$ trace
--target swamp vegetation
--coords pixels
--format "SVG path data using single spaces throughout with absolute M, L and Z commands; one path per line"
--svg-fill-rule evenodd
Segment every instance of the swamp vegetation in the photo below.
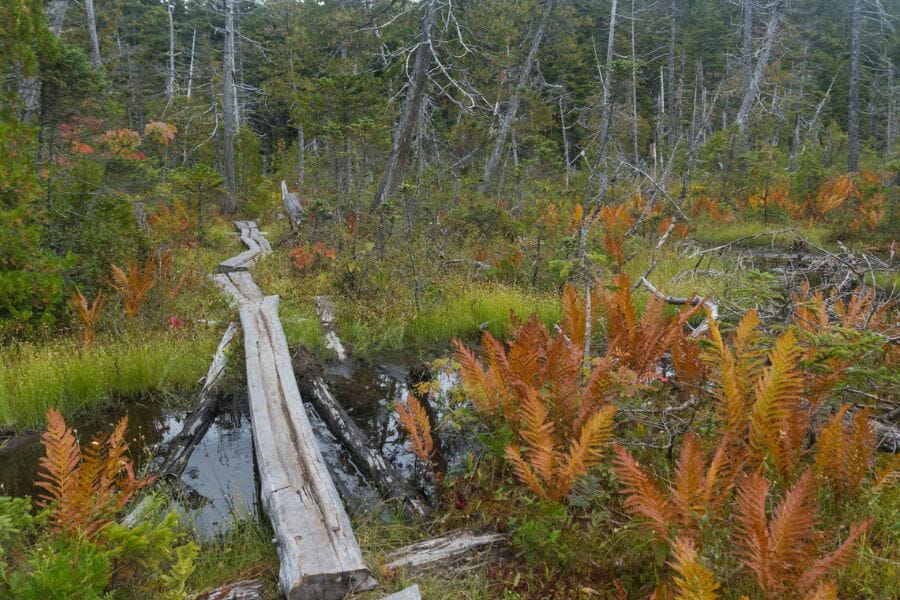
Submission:
M 262 294 L 279 296 L 278 313 L 316 442 L 376 587 L 346 590 L 346 597 L 377 600 L 416 584 L 422 598 L 896 599 L 900 583 L 900 305 L 896 75 L 900 46 L 897 0 L 539 0 L 417 1 L 0 0 L 0 598 L 278 598 L 282 564 L 260 479 L 242 337 L 216 348 L 239 311 L 212 277 L 224 261 L 248 249 L 233 223 L 252 220 L 272 249 L 248 268 Z M 360 444 L 428 506 L 418 515 L 387 494 L 309 399 L 318 385 L 330 393 Z M 500 535 L 490 546 L 424 567 L 391 565 L 408 544 L 459 533 Z M 181 469 L 172 476 L 167 461 L 205 393 L 214 400 Z M 215 354 L 224 367 L 213 383 L 204 380 Z

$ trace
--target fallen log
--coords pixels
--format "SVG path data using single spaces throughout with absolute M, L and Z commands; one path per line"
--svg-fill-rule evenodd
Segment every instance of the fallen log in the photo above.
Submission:
M 300 347 L 295 350 L 295 362 L 298 379 L 306 400 L 311 403 L 331 432 L 347 450 L 358 469 L 374 483 L 382 497 L 389 501 L 400 501 L 404 514 L 410 518 L 418 518 L 426 515 L 430 508 L 421 493 L 417 490 L 391 465 L 385 460 L 382 454 L 371 447 L 366 436 L 335 398 L 324 378 L 322 371 L 313 358 L 305 348 Z
M 170 479 L 179 479 L 186 468 L 191 455 L 208 430 L 215 416 L 217 399 L 215 392 L 215 388 L 225 369 L 227 362 L 226 351 L 237 332 L 237 325 L 231 321 L 226 329 L 215 353 L 194 408 L 186 420 L 180 432 L 171 440 L 166 457 L 160 468 L 160 473 Z
M 334 309 L 329 297 L 325 296 L 316 296 L 314 299 L 318 315 L 324 331 L 324 342 L 326 347 L 334 352 L 339 362 L 343 362 L 348 358 L 348 354 L 342 342 L 334 330 Z
M 247 250 L 220 263 L 216 269 L 221 273 L 231 273 L 237 271 L 245 271 L 255 264 L 260 258 L 271 252 L 271 246 L 258 230 L 255 221 L 235 221 L 242 242 L 247 246 Z
M 421 600 L 420 591 L 418 585 L 415 584 L 391 595 L 383 597 L 382 600 Z
M 282 198 L 285 211 L 291 224 L 291 229 L 296 230 L 299 226 L 304 214 L 304 210 L 297 194 L 288 191 L 286 182 L 282 179 L 281 184 Z
M 279 585 L 282 592 L 289 600 L 342 598 L 350 590 L 366 584 L 369 574 L 348 518 L 318 447 L 303 405 L 292 367 L 286 339 L 278 315 L 278 296 L 269 296 L 258 302 L 248 302 L 241 307 L 240 313 L 244 336 L 248 393 L 261 490 L 261 503 L 273 526 L 280 562 Z
M 501 534 L 475 534 L 469 531 L 463 530 L 453 532 L 441 537 L 431 539 L 410 545 L 389 553 L 385 556 L 386 564 L 385 568 L 390 571 L 402 569 L 415 570 L 429 567 L 437 563 L 445 567 L 452 562 L 457 561 L 471 553 L 488 549 L 495 544 L 504 540 L 505 536 Z
M 266 586 L 261 580 L 255 579 L 250 579 L 226 584 L 207 592 L 201 593 L 196 600 L 263 600 L 265 597 Z
M 708 299 L 698 296 L 687 298 L 668 296 L 659 291 L 655 286 L 646 279 L 646 276 L 642 276 L 639 281 L 647 290 L 666 303 L 674 305 L 685 305 L 690 304 L 694 306 L 703 305 L 708 311 L 708 317 L 696 328 L 692 330 L 691 337 L 696 337 L 710 329 L 709 321 L 710 317 L 713 321 L 718 321 L 718 304 Z

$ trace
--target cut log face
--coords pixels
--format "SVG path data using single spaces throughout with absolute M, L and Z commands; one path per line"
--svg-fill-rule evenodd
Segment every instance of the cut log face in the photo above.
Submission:
M 486 549 L 504 540 L 505 536 L 501 534 L 474 534 L 468 531 L 457 531 L 441 537 L 431 539 L 404 547 L 385 556 L 387 564 L 385 568 L 389 570 L 409 569 L 414 570 L 437 566 L 447 567 L 449 563 L 459 560 L 469 553 Z

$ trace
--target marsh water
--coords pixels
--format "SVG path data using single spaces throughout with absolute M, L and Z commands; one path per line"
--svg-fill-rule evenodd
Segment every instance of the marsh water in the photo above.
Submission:
M 258 486 L 253 449 L 252 431 L 245 398 L 240 398 L 224 406 L 191 457 L 182 479 L 189 493 L 175 505 L 192 524 L 201 538 L 223 533 L 238 519 L 256 514 L 259 509 Z M 407 355 L 383 358 L 374 364 L 360 363 L 327 365 L 324 373 L 336 397 L 368 437 L 371 445 L 380 451 L 406 477 L 426 486 L 421 469 L 408 449 L 392 406 L 397 401 L 405 401 L 410 389 L 410 370 L 420 364 Z M 188 413 L 184 410 L 173 410 L 152 402 L 134 402 L 88 419 L 75 420 L 74 425 L 82 443 L 98 431 L 107 430 L 124 414 L 128 414 L 131 457 L 140 469 L 151 466 L 149 461 L 160 461 L 169 441 L 179 432 Z M 381 499 L 308 403 L 307 408 L 320 448 L 340 494 L 352 513 L 377 507 Z M 0 495 L 36 495 L 34 480 L 43 451 L 38 434 L 16 438 L 9 446 L 0 449 Z M 439 394 L 447 392 L 455 381 L 453 376 L 442 374 L 439 378 Z

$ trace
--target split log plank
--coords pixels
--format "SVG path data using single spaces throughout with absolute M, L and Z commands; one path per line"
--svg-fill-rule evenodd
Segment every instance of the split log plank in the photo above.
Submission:
M 389 463 L 385 460 L 382 454 L 371 447 L 365 434 L 359 428 L 333 395 L 320 370 L 311 356 L 303 350 L 298 350 L 297 355 L 299 382 L 306 399 L 313 405 L 317 413 L 326 424 L 331 432 L 347 450 L 356 466 L 375 484 L 383 498 L 387 500 L 399 500 L 402 504 L 403 512 L 407 517 L 414 518 L 425 516 L 430 510 L 423 496 Z
M 181 477 L 193 452 L 208 430 L 216 413 L 216 401 L 215 388 L 227 365 L 226 351 L 237 332 L 237 325 L 231 321 L 226 329 L 215 353 L 193 410 L 186 420 L 180 432 L 172 439 L 165 459 L 160 469 L 162 474 L 171 479 L 177 479 Z
M 280 562 L 279 586 L 289 600 L 342 598 L 350 590 L 366 583 L 369 574 L 348 518 L 318 447 L 303 405 L 293 372 L 286 339 L 278 315 L 278 296 L 268 296 L 261 301 L 243 304 L 240 313 L 244 334 L 248 393 L 261 488 L 261 503 L 273 525 Z
M 446 567 L 447 563 L 458 559 L 469 553 L 489 548 L 495 544 L 504 540 L 505 536 L 501 534 L 474 534 L 468 531 L 456 531 L 441 537 L 435 538 L 407 546 L 386 555 L 386 569 L 391 570 L 405 569 L 416 570 L 438 564 Z

